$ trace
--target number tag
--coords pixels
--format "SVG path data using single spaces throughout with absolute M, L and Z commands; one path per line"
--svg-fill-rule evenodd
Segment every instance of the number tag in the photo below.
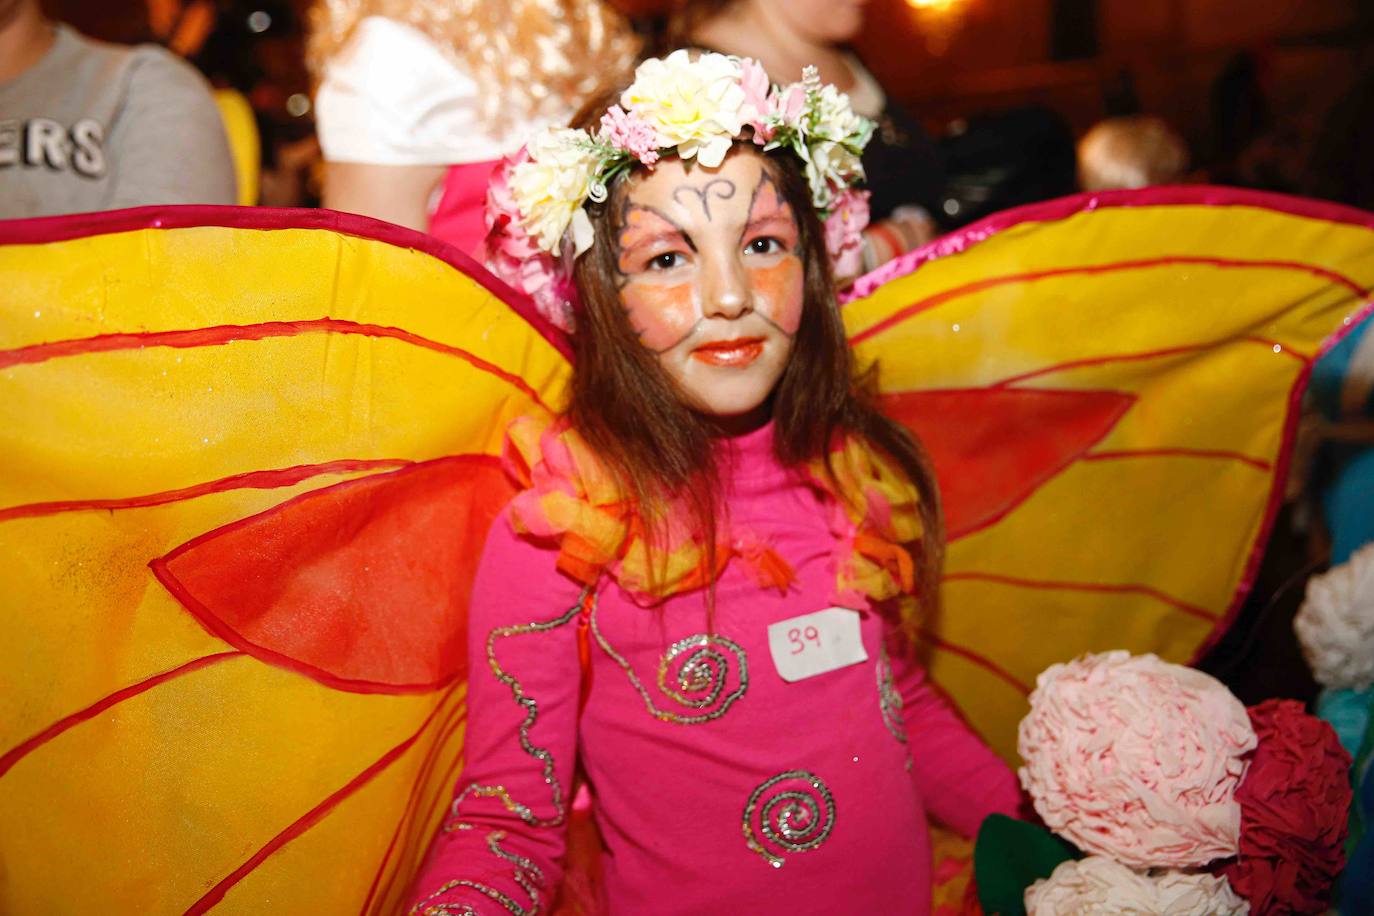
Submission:
M 860 627 L 860 614 L 852 609 L 834 607 L 771 624 L 768 628 L 769 648 L 778 673 L 786 682 L 794 682 L 864 661 L 868 658 L 862 642 Z

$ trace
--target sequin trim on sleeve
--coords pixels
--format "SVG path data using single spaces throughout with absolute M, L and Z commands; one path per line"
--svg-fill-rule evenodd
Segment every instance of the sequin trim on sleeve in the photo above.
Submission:
M 551 752 L 534 744 L 530 739 L 530 731 L 536 721 L 538 712 L 536 699 L 526 695 L 519 680 L 505 671 L 497 660 L 495 649 L 497 640 L 508 637 L 547 632 L 568 624 L 581 613 L 592 592 L 591 587 L 584 589 L 575 605 L 557 618 L 527 624 L 493 628 L 486 640 L 487 660 L 493 675 L 510 689 L 516 704 L 527 712 L 519 727 L 519 738 L 523 750 L 542 764 L 542 780 L 549 786 L 554 813 L 552 817 L 542 818 L 537 816 L 530 807 L 515 800 L 503 785 L 468 784 L 454 800 L 450 808 L 450 816 L 443 829 L 448 832 L 469 829 L 472 825 L 461 819 L 460 807 L 468 797 L 497 798 L 505 808 L 530 826 L 560 826 L 565 820 L 566 806 L 562 788 L 555 774 L 555 761 Z
M 747 654 L 737 643 L 721 635 L 698 634 L 687 637 L 672 644 L 658 663 L 657 687 L 665 698 L 692 712 L 684 713 L 660 708 L 626 659 L 613 648 L 599 629 L 594 607 L 590 616 L 591 631 L 598 644 L 625 672 L 632 686 L 642 697 L 649 712 L 658 720 L 687 725 L 699 724 L 719 718 L 746 693 L 749 682 Z M 725 690 L 732 679 L 738 681 L 732 690 Z
M 780 868 L 785 862 L 783 853 L 800 853 L 815 849 L 825 842 L 833 830 L 835 818 L 835 804 L 831 792 L 821 779 L 807 770 L 791 770 L 770 778 L 753 791 L 746 804 L 743 814 L 743 832 L 748 847 L 759 854 L 774 868 Z
M 506 838 L 506 832 L 497 830 L 490 833 L 487 838 L 488 849 L 495 855 L 513 864 L 515 882 L 530 898 L 529 906 L 525 907 L 507 895 L 487 885 L 464 879 L 458 879 L 446 882 L 441 887 L 414 906 L 409 913 L 414 916 L 475 916 L 475 911 L 467 904 L 436 904 L 427 906 L 428 902 L 460 887 L 469 888 L 488 897 L 499 904 L 514 916 L 537 916 L 541 912 L 540 891 L 545 881 L 542 871 L 528 858 L 502 849 L 499 844 Z

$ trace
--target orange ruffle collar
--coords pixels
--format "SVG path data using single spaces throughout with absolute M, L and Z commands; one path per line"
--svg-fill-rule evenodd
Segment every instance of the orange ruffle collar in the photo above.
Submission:
M 738 557 L 760 585 L 786 591 L 795 576 L 789 564 L 766 545 L 745 534 L 726 533 L 718 538 L 714 557 L 706 557 L 705 537 L 689 525 L 689 512 L 669 512 L 659 548 L 650 550 L 645 534 L 615 482 L 581 437 L 563 420 L 550 421 L 527 417 L 516 420 L 508 431 L 504 459 L 507 470 L 522 488 L 511 504 L 510 520 L 518 535 L 558 545 L 557 569 L 577 581 L 590 586 L 609 574 L 636 602 L 649 607 L 673 595 L 702 588 L 732 560 Z M 914 573 L 910 554 L 903 548 L 923 535 L 917 493 L 895 464 L 856 437 L 846 437 L 833 449 L 830 462 L 834 480 L 819 460 L 806 468 L 806 476 L 815 487 L 831 495 L 829 524 L 836 539 L 836 593 L 839 601 L 897 602 L 904 621 L 915 616 Z

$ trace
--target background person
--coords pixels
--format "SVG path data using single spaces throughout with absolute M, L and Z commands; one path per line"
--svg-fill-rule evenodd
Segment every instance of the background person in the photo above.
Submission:
M 326 163 L 322 203 L 329 208 L 366 215 L 434 234 L 475 256 L 485 231 L 482 215 L 488 181 L 497 160 L 519 148 L 530 134 L 549 124 L 566 124 L 578 106 L 605 80 L 618 80 L 631 66 L 639 45 L 622 16 L 600 0 L 323 0 L 315 7 L 308 55 L 320 84 L 316 99 L 317 130 Z
M 92 40 L 44 17 L 37 0 L 0 0 L 0 218 L 22 218 L 157 204 L 232 204 L 236 202 L 235 170 L 219 113 L 204 79 L 188 64 L 157 45 L 120 46 Z
M 1077 147 L 1079 183 L 1084 191 L 1142 188 L 1157 185 L 1175 184 L 1186 180 L 1189 163 L 1187 143 L 1162 119 L 1154 116 L 1139 115 L 1106 119 L 1098 123 L 1084 135 Z

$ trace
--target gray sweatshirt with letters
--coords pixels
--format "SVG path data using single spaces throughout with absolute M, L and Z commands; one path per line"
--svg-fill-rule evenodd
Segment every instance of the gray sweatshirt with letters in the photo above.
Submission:
M 190 65 L 164 49 L 151 45 L 128 47 L 93 41 L 59 24 L 52 47 L 37 63 L 13 80 L 0 84 L 0 219 L 94 211 L 153 204 L 182 203 L 235 204 L 234 168 L 218 109 L 204 79 Z

